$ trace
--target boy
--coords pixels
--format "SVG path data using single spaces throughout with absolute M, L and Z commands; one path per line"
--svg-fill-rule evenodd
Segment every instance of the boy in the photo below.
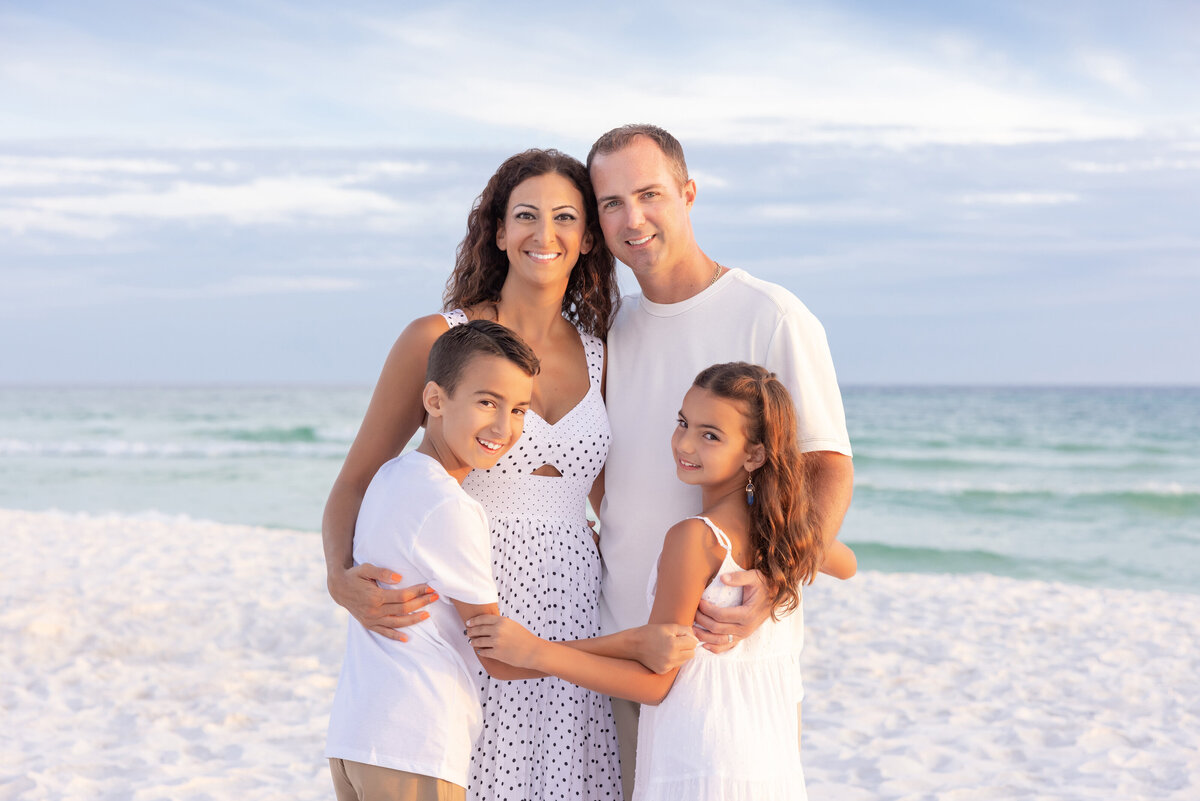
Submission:
M 498 614 L 497 593 L 492 577 L 488 526 L 483 507 L 461 490 L 461 481 L 473 469 L 490 469 L 521 436 L 539 361 L 527 345 L 509 329 L 489 321 L 475 321 L 450 329 L 435 342 L 429 356 L 423 399 L 428 418 L 421 446 L 384 464 L 370 483 L 358 515 L 354 543 L 354 562 L 390 565 L 410 582 L 430 584 L 445 603 L 431 603 L 428 619 L 407 629 L 408 643 L 389 640 L 349 621 L 346 652 L 331 714 L 326 749 L 338 801 L 464 799 L 471 749 L 481 727 L 481 709 L 474 675 L 479 663 L 493 676 L 506 679 L 540 676 L 474 655 L 464 632 L 464 620 L 479 614 Z

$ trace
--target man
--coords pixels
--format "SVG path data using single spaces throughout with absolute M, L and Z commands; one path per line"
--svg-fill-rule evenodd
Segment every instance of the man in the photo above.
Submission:
M 698 190 L 688 174 L 681 146 L 668 132 L 651 125 L 627 125 L 602 135 L 592 147 L 587 163 L 598 202 L 600 221 L 609 249 L 634 272 L 642 293 L 625 299 L 609 333 L 606 402 L 614 435 L 604 473 L 604 497 L 599 510 L 604 571 L 601 599 L 601 627 L 606 634 L 645 623 L 647 578 L 670 526 L 700 509 L 699 492 L 677 480 L 668 443 L 680 402 L 698 371 L 716 362 L 741 361 L 762 364 L 777 374 L 795 400 L 802 450 L 816 453 L 817 471 L 812 486 L 829 555 L 822 571 L 845 579 L 857 569 L 849 548 L 831 548 L 850 502 L 854 475 L 839 389 L 822 326 L 789 291 L 719 264 L 702 252 L 693 234 L 689 215 Z M 746 572 L 736 579 L 746 586 L 744 605 L 727 611 L 701 605 L 697 635 L 715 651 L 731 647 L 755 629 L 770 612 L 754 572 Z M 631 793 L 636 737 L 636 704 L 612 699 L 620 737 L 626 797 Z

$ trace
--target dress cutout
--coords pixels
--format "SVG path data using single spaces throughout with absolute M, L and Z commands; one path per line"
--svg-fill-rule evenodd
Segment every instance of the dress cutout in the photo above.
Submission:
M 513 618 L 539 637 L 556 642 L 599 636 L 598 601 L 601 573 L 600 559 L 586 517 L 587 495 L 607 456 L 611 432 L 600 389 L 603 366 L 603 341 L 580 331 L 589 373 L 589 388 L 583 398 L 552 426 L 531 409 L 526 415 L 523 438 L 490 470 L 470 472 L 462 487 L 486 508 L 491 532 L 493 573 L 499 593 L 501 614 Z M 468 798 L 507 801 L 570 799 L 620 801 L 621 791 L 618 749 L 609 698 L 552 677 L 522 681 L 493 680 L 480 670 L 485 725 L 473 753 Z M 467 322 L 466 313 L 456 310 L 443 315 L 451 327 Z M 547 463 L 556 467 L 562 476 L 543 476 L 530 473 Z
M 797 705 L 802 696 L 799 658 L 803 643 L 803 614 L 799 608 L 775 621 L 769 618 L 751 635 L 730 651 L 719 655 L 698 647 L 694 658 L 681 667 L 669 695 L 657 706 L 643 705 L 640 713 L 634 801 L 807 801 L 799 748 Z M 741 603 L 741 588 L 724 585 L 720 576 L 744 569 L 733 560 L 728 537 L 706 517 L 696 517 L 705 523 L 726 551 L 725 559 L 701 597 L 719 606 L 733 606 Z M 652 567 L 647 594 L 652 607 L 658 572 L 658 566 Z

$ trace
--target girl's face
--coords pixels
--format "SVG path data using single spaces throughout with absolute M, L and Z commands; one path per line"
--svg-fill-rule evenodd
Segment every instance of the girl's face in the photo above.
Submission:
M 581 193 L 569 179 L 555 172 L 528 178 L 515 187 L 509 198 L 505 219 L 499 225 L 496 237 L 497 246 L 506 252 L 509 263 L 509 275 L 532 283 L 537 286 L 565 284 L 581 253 L 589 252 L 593 243 L 586 227 L 585 206 Z
M 748 473 L 762 464 L 759 453 L 763 448 L 751 444 L 745 434 L 746 422 L 742 403 L 721 398 L 708 390 L 693 386 L 684 397 L 676 428 L 672 437 L 672 446 L 677 475 L 680 480 L 690 485 L 711 486 L 723 483 L 744 484 Z

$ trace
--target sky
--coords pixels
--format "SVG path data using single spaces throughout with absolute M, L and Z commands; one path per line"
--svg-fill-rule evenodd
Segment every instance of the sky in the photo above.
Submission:
M 787 3 L 644 2 L 625 8 L 534 2 L 512 6 L 490 3 L 0 2 L 0 384 L 372 383 L 393 340 L 411 318 L 435 311 L 473 200 L 504 157 L 527 147 L 556 147 L 583 159 L 596 135 L 625 122 L 659 123 L 682 140 L 699 191 L 692 224 L 707 255 L 790 288 L 824 323 L 842 384 L 1200 384 L 1200 80 L 1200 4 L 1177 2 L 879 2 Z M 629 270 L 618 267 L 624 292 L 638 289 Z

